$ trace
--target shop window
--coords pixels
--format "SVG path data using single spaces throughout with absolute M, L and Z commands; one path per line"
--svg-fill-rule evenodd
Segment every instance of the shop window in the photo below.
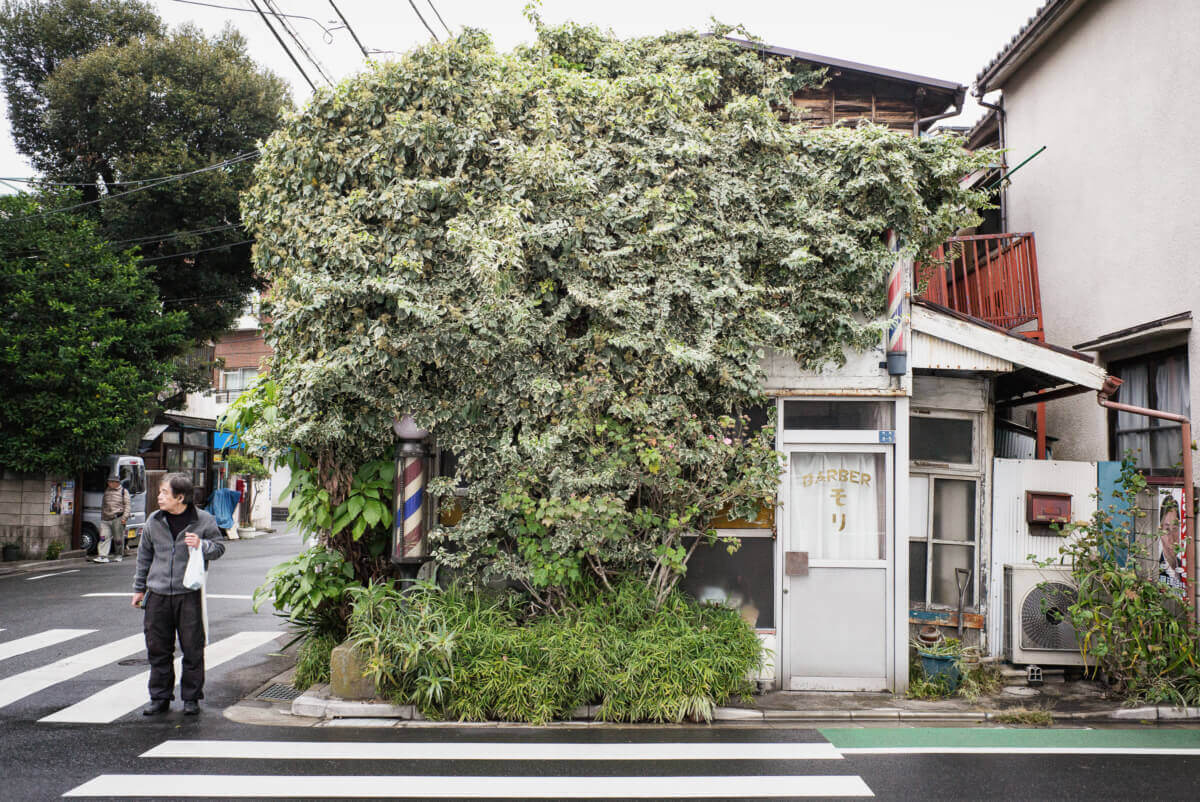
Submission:
M 1121 403 L 1175 413 L 1190 417 L 1189 370 L 1186 349 L 1177 349 L 1149 355 L 1133 360 L 1110 363 L 1107 368 L 1110 374 L 1124 381 L 1115 399 Z M 1121 411 L 1110 411 L 1109 418 L 1111 459 L 1120 460 L 1127 451 L 1132 452 L 1138 468 L 1155 475 L 1177 475 L 1180 471 L 1183 444 L 1181 424 Z
M 774 540 L 768 536 L 740 536 L 741 546 L 731 555 L 721 540 L 711 545 L 703 543 L 697 547 L 687 565 L 687 572 L 680 582 L 680 588 L 700 601 L 721 604 L 738 610 L 744 619 L 755 628 L 774 628 L 774 572 L 773 568 Z M 687 540 L 684 545 L 689 548 L 695 540 Z
M 921 475 L 910 475 L 909 581 L 909 595 L 911 603 L 956 609 L 959 602 L 956 569 L 965 569 L 972 572 L 967 582 L 965 605 L 969 607 L 975 604 L 975 575 L 977 535 L 978 484 L 977 480 Z
M 164 431 L 161 436 L 162 443 L 167 443 L 176 444 L 180 443 L 180 433 L 177 431 Z
M 784 428 L 798 430 L 890 430 L 894 428 L 894 404 L 889 401 L 831 401 L 789 400 L 784 402 Z
M 791 455 L 790 478 L 790 503 L 784 507 L 790 518 L 791 550 L 808 552 L 810 560 L 886 560 L 886 467 L 884 453 L 797 452 Z
M 207 448 L 209 444 L 208 435 L 208 431 L 189 430 L 184 433 L 184 442 L 189 445 Z
M 222 371 L 219 378 L 218 394 L 219 400 L 230 401 L 236 398 L 244 391 L 249 389 L 254 380 L 258 375 L 258 370 L 254 368 L 236 368 Z

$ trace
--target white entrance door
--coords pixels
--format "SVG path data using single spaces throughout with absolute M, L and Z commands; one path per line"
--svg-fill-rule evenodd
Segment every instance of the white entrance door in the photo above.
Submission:
M 891 573 L 888 569 L 893 527 L 893 480 L 892 445 L 793 445 L 785 450 L 787 460 L 783 542 L 784 560 L 782 620 L 784 687 L 793 690 L 890 691 Z

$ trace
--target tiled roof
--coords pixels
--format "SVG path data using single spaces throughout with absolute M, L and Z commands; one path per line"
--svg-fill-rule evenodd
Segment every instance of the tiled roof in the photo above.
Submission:
M 978 96 L 997 87 L 987 85 L 987 81 L 994 77 L 996 73 L 1016 56 L 1023 60 L 1041 43 L 1034 42 L 1032 48 L 1025 48 L 1026 44 L 1031 43 L 1039 35 L 1056 29 L 1088 0 L 1047 0 L 997 54 L 976 76 L 975 91 Z

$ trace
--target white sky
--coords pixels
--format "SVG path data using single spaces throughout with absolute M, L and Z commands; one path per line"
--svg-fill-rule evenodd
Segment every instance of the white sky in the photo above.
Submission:
M 613 30 L 618 36 L 646 35 L 682 29 L 708 30 L 711 17 L 732 24 L 742 24 L 765 43 L 963 83 L 969 87 L 975 76 L 1045 0 L 794 0 L 787 2 L 760 0 L 656 0 L 543 0 L 541 15 L 548 22 L 571 20 Z M 230 22 L 246 36 L 252 58 L 290 81 L 296 102 L 303 103 L 312 92 L 257 14 L 187 4 L 174 0 L 156 0 L 153 4 L 171 28 L 190 20 L 212 34 Z M 407 0 L 333 0 L 368 49 L 403 51 L 430 39 Z M 526 0 L 432 0 L 452 31 L 466 25 L 487 30 L 501 51 L 532 38 L 532 29 L 521 14 Z M 292 19 L 296 31 L 335 81 L 362 69 L 364 58 L 346 30 L 334 30 L 328 35 L 312 21 Z M 311 16 L 330 29 L 341 25 L 328 0 L 273 0 L 282 13 Z M 30 166 L 13 147 L 6 118 L 0 121 L 0 177 L 33 175 Z M 960 117 L 946 119 L 945 125 L 970 125 L 982 114 L 968 94 L 968 107 Z M 412 0 L 441 38 L 444 33 L 425 0 Z M 249 0 L 205 0 L 217 4 L 250 9 Z M 315 82 L 321 82 L 314 68 L 297 52 L 303 66 Z

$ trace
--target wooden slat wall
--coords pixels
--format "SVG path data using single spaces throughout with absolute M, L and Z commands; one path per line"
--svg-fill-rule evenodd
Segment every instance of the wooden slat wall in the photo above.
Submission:
M 810 89 L 797 92 L 793 97 L 793 104 L 799 111 L 800 120 L 815 126 L 827 126 L 837 123 L 865 120 L 885 125 L 892 129 L 910 131 L 917 119 L 917 108 L 911 100 L 880 97 L 874 92 L 865 93 L 847 92 L 845 88 L 838 89 L 831 84 L 822 89 Z

